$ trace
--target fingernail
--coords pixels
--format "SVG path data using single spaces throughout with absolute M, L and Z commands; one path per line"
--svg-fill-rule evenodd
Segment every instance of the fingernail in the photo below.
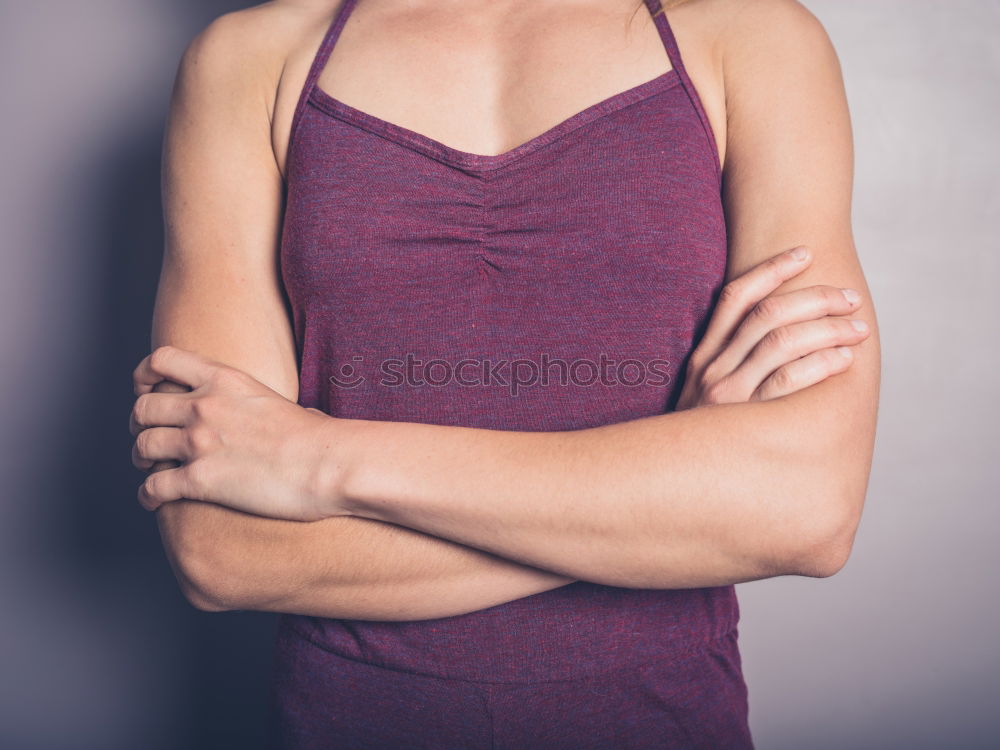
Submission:
M 839 353 L 845 358 L 849 359 L 852 355 L 850 348 L 845 346 L 837 347 Z
M 798 247 L 794 249 L 790 253 L 795 260 L 801 261 L 805 260 L 808 256 L 808 252 L 807 248 L 803 247 Z
M 842 293 L 849 303 L 854 304 L 858 303 L 860 299 L 860 294 L 855 290 L 847 288 L 842 289 Z
M 865 332 L 868 328 L 867 324 L 862 320 L 855 319 L 851 321 L 852 326 L 859 332 Z

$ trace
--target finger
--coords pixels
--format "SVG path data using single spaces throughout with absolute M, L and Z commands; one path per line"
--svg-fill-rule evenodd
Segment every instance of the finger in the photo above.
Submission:
M 713 364 L 719 375 L 725 375 L 735 370 L 770 331 L 780 327 L 825 317 L 845 315 L 856 311 L 861 305 L 860 295 L 854 291 L 826 285 L 816 285 L 776 295 L 768 296 L 756 303 L 740 324 L 731 339 L 718 354 Z
M 136 395 L 150 392 L 155 385 L 165 379 L 196 388 L 205 382 L 219 365 L 194 352 L 171 346 L 160 346 L 142 360 L 133 372 L 133 382 Z
M 848 346 L 859 343 L 868 336 L 868 331 L 864 321 L 827 317 L 822 319 L 793 324 L 774 329 L 763 338 L 742 364 L 733 371 L 728 378 L 750 393 L 780 368 L 800 358 L 820 350 L 842 345 Z M 865 325 L 865 330 L 857 330 L 855 323 Z
M 842 346 L 814 352 L 781 367 L 768 377 L 750 397 L 750 401 L 761 401 L 773 399 L 801 390 L 820 382 L 831 376 L 847 370 L 853 362 L 853 353 L 850 347 Z
M 699 353 L 709 360 L 713 359 L 727 341 L 731 339 L 737 327 L 757 302 L 766 297 L 787 280 L 802 272 L 811 263 L 811 254 L 807 248 L 800 246 L 767 259 L 733 280 L 724 286 L 706 332 L 698 346 Z M 805 251 L 805 257 L 801 258 L 795 256 L 796 251 Z
M 186 461 L 191 457 L 188 442 L 182 429 L 174 427 L 152 427 L 144 430 L 137 436 L 132 448 L 132 464 L 143 471 L 151 468 L 155 462 L 170 460 Z
M 189 393 L 193 390 L 187 386 L 168 380 L 160 380 L 150 388 L 146 387 L 142 387 L 143 394 L 138 387 L 134 388 L 136 395 L 143 395 L 148 392 L 159 393 Z
M 178 467 L 182 465 L 179 461 L 173 460 L 167 460 L 165 461 L 157 461 L 146 471 L 151 472 L 156 472 Z
M 157 393 L 189 393 L 193 390 L 187 386 L 168 380 L 162 380 L 153 386 L 152 392 Z
M 146 393 L 139 396 L 136 400 L 130 413 L 129 427 L 131 435 L 136 436 L 146 428 L 160 426 L 180 427 L 188 424 L 191 416 L 191 402 L 190 391 L 185 390 L 184 394 L 164 393 Z
M 146 510 L 155 511 L 165 503 L 184 498 L 196 499 L 187 490 L 187 481 L 185 476 L 186 466 L 168 469 L 149 474 L 139 488 L 137 495 L 139 503 Z

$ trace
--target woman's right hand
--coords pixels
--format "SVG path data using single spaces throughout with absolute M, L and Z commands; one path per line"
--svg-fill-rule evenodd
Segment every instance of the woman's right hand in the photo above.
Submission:
M 804 389 L 848 368 L 854 359 L 849 345 L 858 344 L 870 334 L 863 321 L 837 317 L 849 314 L 860 308 L 860 293 L 824 285 L 817 285 L 773 296 L 768 296 L 785 281 L 797 275 L 810 265 L 811 257 L 807 248 L 794 248 L 766 260 L 729 282 L 723 289 L 705 334 L 689 359 L 683 388 L 676 407 L 677 411 L 704 405 L 769 400 Z M 800 259 L 795 253 L 800 250 L 806 252 Z

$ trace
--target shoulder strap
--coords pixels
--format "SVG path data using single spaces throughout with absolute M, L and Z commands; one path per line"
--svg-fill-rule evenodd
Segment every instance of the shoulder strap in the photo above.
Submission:
M 701 122 L 708 139 L 721 185 L 722 173 L 717 144 L 711 124 L 704 109 L 701 99 L 685 68 L 677 41 L 665 12 L 659 0 L 644 0 L 652 15 L 654 23 L 658 30 L 672 66 L 676 71 Z
M 307 102 L 327 62 L 335 44 L 350 14 L 358 0 L 342 0 L 327 29 L 311 65 L 304 84 L 299 96 L 293 115 L 290 140 L 293 139 Z
M 660 0 L 644 0 L 647 7 L 652 17 L 673 68 L 680 73 L 684 68 L 683 61 L 675 38 L 663 7 Z

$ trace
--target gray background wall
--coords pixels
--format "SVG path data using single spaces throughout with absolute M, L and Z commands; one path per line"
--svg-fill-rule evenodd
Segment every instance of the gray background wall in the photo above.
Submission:
M 185 43 L 217 14 L 247 5 L 236 0 L 105 0 L 0 4 L 0 73 L 2 77 L 0 322 L 3 423 L 0 451 L 0 746 L 22 750 L 262 748 L 272 615 L 254 613 L 201 614 L 182 600 L 159 546 L 155 521 L 132 500 L 140 475 L 128 464 L 131 368 L 146 353 L 149 319 L 162 241 L 158 176 L 162 127 L 175 66 Z M 744 665 L 751 694 L 751 722 L 759 748 L 985 748 L 998 743 L 1000 693 L 997 510 L 998 411 L 995 390 L 998 263 L 1000 75 L 1000 3 L 996 0 L 804 0 L 826 27 L 841 55 L 854 122 L 857 153 L 855 235 L 881 324 L 884 364 L 878 443 L 866 512 L 850 564 L 831 579 L 780 578 L 740 585 Z

